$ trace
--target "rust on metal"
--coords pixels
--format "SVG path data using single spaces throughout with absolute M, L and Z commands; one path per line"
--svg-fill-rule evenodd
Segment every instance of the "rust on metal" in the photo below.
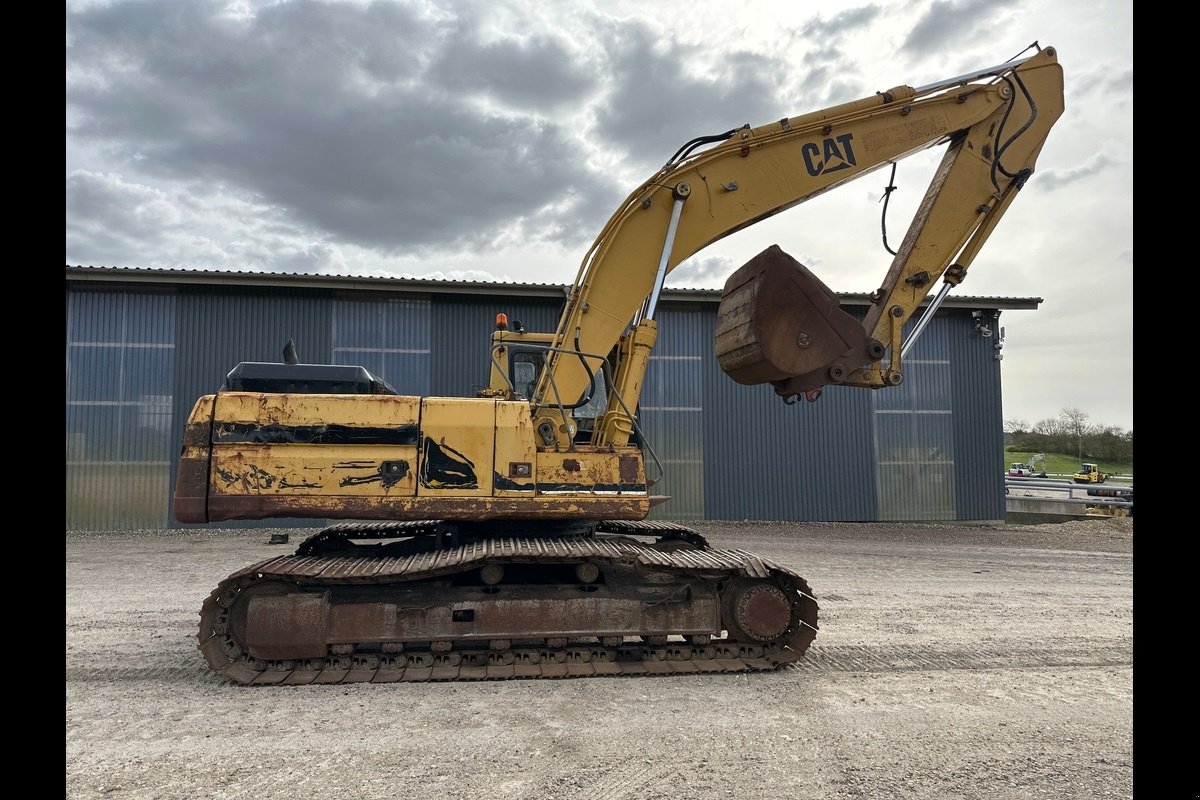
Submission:
M 275 684 L 463 680 L 728 672 L 776 669 L 801 658 L 817 633 L 817 605 L 805 580 L 791 570 L 745 551 L 711 549 L 699 534 L 669 522 L 601 522 L 595 535 L 486 538 L 440 547 L 441 522 L 335 524 L 308 540 L 292 555 L 274 557 L 235 572 L 217 586 L 202 607 L 199 647 L 213 672 L 238 684 Z M 638 536 L 655 536 L 655 542 L 636 541 Z
M 182 437 L 182 447 L 186 449 L 194 447 L 205 448 L 209 447 L 209 438 L 211 430 L 211 422 L 207 420 L 203 421 L 189 421 L 185 426 Z
M 307 496 L 240 494 L 211 495 L 207 502 L 207 521 L 285 517 L 332 519 L 420 520 L 433 515 L 445 519 L 478 519 L 561 518 L 635 520 L 645 518 L 649 509 L 649 497 L 643 493 L 631 493 L 627 495 L 588 495 L 583 493 L 569 498 L 570 504 L 564 508 L 561 495 L 541 504 L 526 498 L 486 497 L 421 497 L 417 503 L 413 497 L 366 497 L 345 495 Z
M 849 353 L 865 352 L 866 333 L 862 323 L 840 308 L 837 295 L 801 263 L 792 258 L 776 245 L 772 245 L 737 270 L 726 282 L 719 307 L 715 331 L 716 354 L 722 370 L 734 380 L 743 384 L 761 384 L 814 373 L 822 376 L 821 386 L 825 383 L 823 372 Z
M 208 458 L 184 457 L 179 459 L 176 485 L 173 498 L 173 513 L 178 522 L 191 523 L 203 523 L 209 521 L 207 512 L 208 490 Z

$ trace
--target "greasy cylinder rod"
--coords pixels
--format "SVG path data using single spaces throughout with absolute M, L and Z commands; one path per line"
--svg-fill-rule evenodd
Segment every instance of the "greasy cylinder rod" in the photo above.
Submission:
M 932 91 L 956 85 L 960 85 L 972 82 L 982 77 L 998 75 L 1014 69 L 1032 58 L 1011 61 L 991 67 L 975 71 L 951 78 L 945 79 L 915 88 L 915 92 L 919 95 Z
M 953 286 L 950 282 L 944 282 L 937 294 L 930 302 L 925 312 L 916 323 L 914 329 L 904 342 L 901 349 L 901 360 L 906 357 L 910 349 L 925 328 L 949 293 Z
M 642 319 L 653 319 L 665 279 L 667 268 L 677 231 L 682 209 L 684 202 L 691 192 L 690 185 L 685 181 L 681 181 L 673 190 L 674 201 L 670 220 L 661 254 L 653 288 L 643 307 Z

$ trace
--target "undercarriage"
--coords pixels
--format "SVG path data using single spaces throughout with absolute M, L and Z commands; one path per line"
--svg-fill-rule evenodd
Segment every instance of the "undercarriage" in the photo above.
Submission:
M 495 530 L 434 521 L 338 524 L 302 542 L 294 554 L 272 558 L 235 572 L 219 584 L 202 606 L 199 646 L 213 673 L 237 684 L 287 684 L 478 680 L 774 670 L 801 658 L 816 635 L 818 606 L 805 580 L 789 569 L 745 551 L 712 549 L 701 535 L 683 526 L 659 522 L 605 522 L 559 530 L 548 528 Z

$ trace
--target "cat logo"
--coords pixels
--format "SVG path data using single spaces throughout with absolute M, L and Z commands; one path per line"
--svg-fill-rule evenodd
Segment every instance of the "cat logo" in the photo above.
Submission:
M 820 146 L 814 142 L 805 143 L 802 147 L 802 153 L 807 171 L 813 177 L 846 169 L 857 165 L 851 142 L 853 138 L 853 133 L 846 133 L 833 137 L 825 138 Z

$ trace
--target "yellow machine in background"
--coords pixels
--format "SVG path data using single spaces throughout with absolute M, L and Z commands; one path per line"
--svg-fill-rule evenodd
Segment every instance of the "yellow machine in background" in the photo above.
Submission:
M 1073 475 L 1074 482 L 1083 484 L 1100 483 L 1106 482 L 1108 475 L 1100 471 L 1096 464 L 1086 462 L 1081 464 L 1080 470 Z
M 716 352 L 723 370 L 741 384 L 769 383 L 786 402 L 815 397 L 828 384 L 880 389 L 902 383 L 905 350 L 968 268 L 1030 175 L 1050 129 L 1063 112 L 1062 72 L 1052 47 L 1028 57 L 917 88 L 902 84 L 854 102 L 689 141 L 620 205 L 585 255 L 555 332 L 516 331 L 500 318 L 492 338 L 490 386 L 473 398 L 404 397 L 362 368 L 331 365 L 243 363 L 230 373 L 221 391 L 198 399 L 185 430 L 174 503 L 176 519 L 189 524 L 289 516 L 377 521 L 337 524 L 302 544 L 296 554 L 249 567 L 223 581 L 202 608 L 201 649 L 213 670 L 238 683 L 447 679 L 636 672 L 772 669 L 800 658 L 816 634 L 817 602 L 799 574 L 740 551 L 713 550 L 698 534 L 681 526 L 644 522 L 654 502 L 635 413 L 657 331 L 656 311 L 667 274 L 712 242 L 924 149 L 945 146 L 942 160 L 862 322 L 839 307 L 836 293 L 775 245 L 740 268 L 725 285 L 716 328 Z M 941 280 L 942 285 L 907 342 L 901 330 Z

